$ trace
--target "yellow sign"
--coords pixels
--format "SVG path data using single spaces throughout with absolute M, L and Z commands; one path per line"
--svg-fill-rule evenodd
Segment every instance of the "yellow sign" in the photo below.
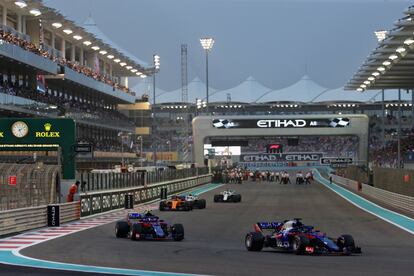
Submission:
M 37 132 L 35 133 L 35 137 L 40 138 L 60 138 L 60 132 L 53 131 L 49 131 L 52 129 L 52 125 L 49 123 L 45 123 L 44 126 L 45 131 L 41 132 Z
M 4 132 L 0 132 L 0 138 L 4 138 Z

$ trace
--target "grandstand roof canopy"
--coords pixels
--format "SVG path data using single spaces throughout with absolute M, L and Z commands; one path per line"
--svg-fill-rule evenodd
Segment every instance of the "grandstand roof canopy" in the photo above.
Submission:
M 365 61 L 345 87 L 346 90 L 356 90 L 361 91 L 375 89 L 414 89 L 414 34 L 414 6 L 410 6 L 405 12 L 405 16 L 394 23 L 395 28 L 387 32 L 385 39 L 379 42 L 378 46 L 371 53 Z
M 88 46 L 82 44 L 82 46 L 91 48 L 90 51 L 96 51 L 91 47 L 96 46 L 100 48 L 95 52 L 104 51 L 108 52 L 104 54 L 100 53 L 100 57 L 112 64 L 114 70 L 124 76 L 133 76 L 137 77 L 137 72 L 132 72 L 133 69 L 143 72 L 147 75 L 151 73 L 151 68 L 147 68 L 148 64 L 135 57 L 135 56 L 116 44 L 106 36 L 104 34 L 97 26 L 90 17 L 83 27 L 78 25 L 73 21 L 67 18 L 59 11 L 51 7 L 48 7 L 43 0 L 26 0 L 27 7 L 22 9 L 18 8 L 14 3 L 14 1 L 6 2 L 6 7 L 11 10 L 16 10 L 32 18 L 33 17 L 30 13 L 30 9 L 37 9 L 42 13 L 35 19 L 41 19 L 43 27 L 58 33 L 73 44 L 83 43 L 85 41 L 89 41 L 92 43 Z M 67 34 L 62 31 L 69 28 L 73 33 Z M 81 40 L 74 39 L 75 34 L 81 36 Z M 59 23 L 62 25 L 58 28 L 53 26 L 54 23 Z M 124 62 L 127 64 L 120 67 L 120 62 Z M 117 59 L 121 60 L 117 63 L 113 61 Z M 109 55 L 113 55 L 113 58 L 108 58 Z M 127 66 L 131 66 L 131 68 L 127 70 Z

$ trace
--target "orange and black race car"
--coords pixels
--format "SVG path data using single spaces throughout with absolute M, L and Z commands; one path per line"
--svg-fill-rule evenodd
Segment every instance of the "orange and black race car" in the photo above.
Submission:
M 174 196 L 170 199 L 161 201 L 159 206 L 159 210 L 162 211 L 191 211 L 193 208 L 202 209 L 206 208 L 206 200 L 204 199 L 200 199 L 196 196 L 190 194 L 186 196 Z

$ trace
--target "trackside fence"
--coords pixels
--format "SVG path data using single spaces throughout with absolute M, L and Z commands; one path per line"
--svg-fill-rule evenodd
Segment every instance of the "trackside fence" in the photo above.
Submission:
M 208 168 L 204 167 L 202 168 L 174 169 L 169 169 L 146 172 L 120 173 L 80 173 L 76 178 L 85 184 L 81 187 L 83 192 L 91 192 L 95 191 L 117 189 L 130 188 L 164 182 L 175 180 L 184 179 L 191 177 L 208 174 Z
M 404 195 L 392 192 L 352 180 L 335 175 L 332 175 L 332 181 L 351 190 L 359 192 L 378 201 L 396 208 L 410 212 L 414 212 L 414 197 Z
M 212 179 L 212 177 L 209 173 L 201 176 L 191 177 L 184 179 L 163 182 L 156 184 L 145 185 L 140 187 L 118 189 L 114 189 L 82 193 L 81 196 L 81 216 L 87 216 L 112 210 L 123 208 L 124 204 L 125 195 L 130 194 L 134 195 L 134 204 L 145 203 L 160 198 L 161 190 L 162 188 L 166 188 L 168 193 L 171 194 L 186 190 L 203 184 L 210 183 Z

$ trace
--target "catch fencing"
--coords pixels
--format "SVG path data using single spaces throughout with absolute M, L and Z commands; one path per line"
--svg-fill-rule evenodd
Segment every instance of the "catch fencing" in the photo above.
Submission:
M 151 201 L 160 198 L 161 193 L 161 189 L 166 188 L 168 193 L 171 194 L 186 190 L 197 186 L 211 182 L 211 174 L 198 176 L 164 182 L 156 184 L 145 185 L 140 187 L 116 189 L 104 190 L 100 191 L 81 193 L 81 217 L 117 209 L 124 207 L 124 203 L 125 195 L 132 194 L 134 197 L 134 203 L 137 204 Z
M 146 172 L 118 173 L 94 173 L 90 172 L 86 173 L 80 173 L 77 178 L 81 183 L 81 192 L 87 192 L 100 191 L 104 190 L 119 189 L 136 187 L 174 180 L 183 179 L 200 175 L 204 175 L 208 173 L 208 168 L 190 168 L 186 169 L 169 169 Z
M 41 163 L 29 164 L 0 163 L 0 210 L 8 210 L 45 205 L 57 202 L 58 194 L 60 167 L 56 165 L 45 165 Z

